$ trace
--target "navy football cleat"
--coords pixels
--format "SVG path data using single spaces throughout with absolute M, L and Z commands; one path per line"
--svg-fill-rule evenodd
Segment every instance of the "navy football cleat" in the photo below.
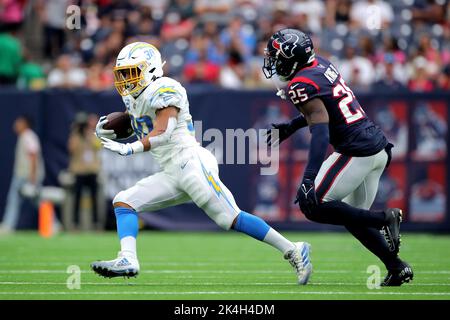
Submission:
M 400 286 L 404 283 L 407 283 L 413 280 L 413 278 L 414 274 L 412 269 L 408 263 L 402 261 L 399 268 L 388 270 L 388 273 L 381 285 L 382 286 Z

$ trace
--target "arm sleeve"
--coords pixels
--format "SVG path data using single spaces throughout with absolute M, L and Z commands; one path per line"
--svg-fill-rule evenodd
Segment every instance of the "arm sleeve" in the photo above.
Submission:
M 314 181 L 315 177 L 316 177 L 325 158 L 329 142 L 329 132 L 328 123 L 320 123 L 311 126 L 310 131 L 312 135 L 309 153 L 308 158 L 308 162 L 306 166 L 304 174 L 304 178 L 308 178 Z

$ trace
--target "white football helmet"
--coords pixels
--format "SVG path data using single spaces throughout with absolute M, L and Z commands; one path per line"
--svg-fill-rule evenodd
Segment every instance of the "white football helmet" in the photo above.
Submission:
M 117 58 L 115 67 L 113 68 L 114 76 L 114 83 L 117 90 L 121 96 L 131 95 L 136 98 L 151 82 L 158 78 L 163 76 L 163 70 L 162 68 L 164 64 L 161 59 L 161 55 L 157 48 L 152 45 L 145 42 L 134 42 L 124 47 L 120 52 Z

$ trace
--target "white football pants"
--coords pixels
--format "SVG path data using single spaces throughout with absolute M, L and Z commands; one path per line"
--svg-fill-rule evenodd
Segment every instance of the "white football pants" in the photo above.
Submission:
M 236 217 L 241 211 L 236 204 L 233 196 L 226 186 L 219 180 L 217 160 L 211 152 L 200 146 L 185 148 L 176 158 L 170 160 L 164 167 L 163 171 L 140 180 L 132 187 L 118 193 L 112 203 L 122 202 L 130 206 L 137 212 L 154 211 L 188 202 L 191 200 L 222 228 L 228 230 Z
M 343 155 L 336 152 L 332 153 L 323 163 L 315 180 L 315 187 L 317 198 L 319 202 L 326 202 L 335 200 L 339 200 L 355 207 L 368 210 L 371 207 L 376 195 L 380 178 L 387 164 L 388 156 L 384 149 L 375 155 L 364 157 L 352 157 Z

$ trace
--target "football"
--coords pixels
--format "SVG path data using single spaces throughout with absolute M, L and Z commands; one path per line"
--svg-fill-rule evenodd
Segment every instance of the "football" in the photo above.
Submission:
M 117 139 L 123 139 L 127 138 L 131 136 L 133 132 L 133 128 L 132 128 L 130 116 L 125 112 L 114 112 L 107 115 L 108 122 L 102 128 L 109 130 L 114 130 L 117 136 Z

